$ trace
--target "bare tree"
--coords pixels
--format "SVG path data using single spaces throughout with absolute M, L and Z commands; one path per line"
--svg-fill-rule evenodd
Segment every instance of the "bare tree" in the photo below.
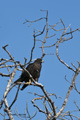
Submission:
M 34 29 L 33 36 L 34 42 L 33 46 L 31 50 L 31 54 L 29 62 L 28 63 L 26 57 L 23 65 L 20 61 L 16 61 L 14 58 L 7 49 L 8 45 L 6 45 L 2 47 L 7 54 L 8 54 L 9 58 L 7 59 L 2 57 L 1 59 L 0 57 L 0 68 L 2 69 L 7 68 L 8 74 L 1 72 L 0 73 L 1 76 L 4 77 L 9 77 L 9 79 L 7 83 L 3 97 L 0 101 L 0 109 L 3 109 L 3 110 L 5 114 L 3 115 L 0 111 L 0 115 L 3 116 L 4 119 L 6 119 L 5 113 L 6 114 L 7 112 L 7 115 L 10 120 L 14 120 L 14 116 L 11 109 L 15 102 L 16 102 L 20 88 L 20 85 L 23 84 L 27 84 L 29 83 L 25 83 L 19 82 L 15 84 L 14 85 L 14 81 L 13 81 L 16 71 L 22 71 L 22 70 L 26 71 L 29 75 L 32 81 L 31 85 L 33 86 L 37 86 L 38 87 L 42 90 L 43 94 L 41 95 L 36 93 L 30 92 L 28 93 L 30 94 L 34 94 L 35 98 L 33 98 L 31 102 L 32 102 L 34 108 L 35 107 L 40 112 L 46 116 L 46 120 L 55 120 L 59 119 L 64 120 L 66 119 L 71 120 L 76 119 L 80 119 L 78 116 L 74 115 L 74 110 L 72 111 L 69 110 L 69 111 L 64 112 L 64 110 L 67 104 L 68 99 L 72 90 L 75 89 L 76 91 L 76 93 L 80 94 L 77 87 L 76 86 L 76 79 L 80 72 L 80 62 L 78 61 L 77 60 L 78 67 L 71 63 L 72 65 L 72 67 L 66 63 L 66 62 L 62 60 L 59 54 L 59 45 L 62 44 L 67 41 L 67 42 L 72 39 L 73 39 L 73 35 L 76 31 L 80 31 L 79 28 L 73 30 L 70 28 L 70 24 L 66 29 L 66 27 L 62 19 L 61 18 L 59 23 L 58 21 L 55 25 L 49 25 L 48 22 L 48 12 L 46 9 L 46 17 L 42 17 L 38 19 L 33 21 L 25 20 L 24 24 L 30 23 L 29 26 L 30 26 L 34 23 L 44 20 L 45 21 L 45 25 L 43 27 L 43 31 Z M 52 93 L 49 94 L 45 89 L 44 85 L 40 84 L 42 83 L 35 82 L 35 81 L 29 72 L 29 71 L 26 70 L 25 67 L 27 65 L 32 61 L 33 54 L 36 44 L 36 42 L 41 42 L 42 44 L 41 48 L 40 46 L 42 53 L 41 58 L 45 57 L 47 55 L 51 55 L 54 53 L 48 53 L 50 54 L 45 53 L 45 48 L 46 48 L 48 52 L 48 49 L 52 47 L 56 47 L 56 55 L 60 63 L 61 64 L 62 64 L 74 73 L 73 78 L 72 76 L 72 80 L 70 83 L 67 79 L 65 75 L 65 80 L 69 82 L 69 88 L 66 95 L 63 103 L 61 108 L 56 107 L 55 104 L 55 100 L 54 102 L 51 98 L 51 96 L 54 96 L 56 99 L 58 96 L 56 94 Z M 9 107 L 7 97 L 9 93 L 17 84 L 18 86 L 18 87 L 15 98 L 13 98 L 13 101 L 12 101 L 10 106 Z M 47 46 L 46 45 L 48 39 L 52 38 L 57 34 L 54 34 L 54 33 L 58 32 L 56 31 L 61 32 L 60 38 L 57 38 L 56 42 L 52 41 L 52 44 Z M 32 120 L 35 116 L 36 119 L 36 112 L 32 117 L 30 114 L 28 110 L 28 105 L 29 104 L 25 103 L 26 104 L 26 108 L 27 114 L 25 114 L 25 118 L 26 120 L 28 119 Z M 43 105 L 45 109 L 41 109 L 36 103 L 36 101 L 43 101 Z M 76 112 L 79 112 L 80 110 L 79 106 L 75 101 L 74 103 L 76 107 Z M 21 119 L 23 118 L 23 114 L 16 113 L 18 114 L 15 115 Z M 62 25 L 62 28 L 58 29 L 55 28 L 55 27 L 60 24 Z M 53 30 L 53 34 L 51 35 L 49 36 L 50 29 L 51 30 Z M 38 39 L 43 35 L 44 35 L 44 39 Z M 4 110 L 3 108 L 3 104 L 5 105 L 5 109 Z M 12 67 L 13 71 L 11 72 L 10 70 Z

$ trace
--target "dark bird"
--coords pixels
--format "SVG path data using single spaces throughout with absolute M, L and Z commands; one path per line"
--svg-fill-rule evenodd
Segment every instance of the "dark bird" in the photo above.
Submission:
M 42 65 L 40 64 L 44 61 L 40 58 L 39 58 L 35 60 L 34 63 L 29 64 L 26 68 L 26 69 L 32 76 L 34 80 L 38 82 L 38 80 L 39 78 Z M 27 84 L 24 84 L 21 89 L 22 90 L 28 86 L 30 83 L 31 85 L 31 80 L 28 73 L 25 71 L 23 71 L 19 79 L 14 82 L 15 83 L 19 82 L 23 82 L 24 80 L 24 82 L 29 84 L 25 85 Z

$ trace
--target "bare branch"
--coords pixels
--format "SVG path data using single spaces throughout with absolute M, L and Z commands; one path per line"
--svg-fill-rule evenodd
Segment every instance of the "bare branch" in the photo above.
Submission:
M 35 29 L 33 34 L 34 38 L 34 42 L 31 52 L 31 56 L 29 62 L 26 64 L 29 64 L 30 63 L 32 59 L 33 51 L 35 47 L 36 40 L 35 39 Z
M 64 28 L 64 31 L 66 29 L 65 25 L 62 19 L 60 19 L 62 24 L 63 24 Z
M 33 119 L 31 117 L 28 110 L 28 106 L 26 102 L 26 109 L 28 116 L 30 119 L 31 120 Z
M 0 105 L 0 109 L 1 109 L 4 101 L 2 100 L 1 99 Z
M 58 41 L 57 42 L 49 46 L 44 46 L 43 48 L 48 48 L 52 47 L 56 45 Z M 43 46 L 40 47 L 41 49 L 42 47 Z
M 25 18 L 25 22 L 22 24 L 28 23 L 26 22 L 33 23 L 39 21 L 43 19 L 47 19 L 44 17 L 38 19 L 37 20 L 31 21 L 30 21 L 26 19 Z
M 44 49 L 44 45 L 46 41 L 48 34 L 48 12 L 47 10 L 46 21 L 46 34 L 42 44 L 42 54 L 43 52 L 42 59 L 44 57 L 45 53 L 43 47 Z
M 48 25 L 52 28 L 49 28 L 55 31 L 62 31 L 64 29 L 62 28 L 63 29 L 58 29 L 58 30 L 53 27 L 55 27 L 60 23 L 62 22 L 60 21 L 61 22 L 57 22 L 57 23 L 53 25 Z
M 11 74 L 5 74 L 0 72 L 0 74 L 3 78 L 3 76 L 6 77 L 10 77 Z
M 56 118 L 58 118 L 58 117 L 63 111 L 67 103 L 69 95 L 70 95 L 72 89 L 73 89 L 75 82 L 75 81 L 80 71 L 80 64 L 78 68 L 76 71 L 71 84 L 69 88 L 66 96 L 62 106 L 59 112 L 57 113 Z
M 16 66 L 14 70 L 15 71 L 13 71 L 9 81 L 8 82 L 6 89 L 4 94 L 3 99 L 5 106 L 5 113 L 6 111 L 8 115 L 10 119 L 10 120 L 14 120 L 11 112 L 9 109 L 8 103 L 6 98 L 9 91 L 10 86 L 14 77 L 16 70 Z
M 38 99 L 36 98 L 35 98 L 31 101 L 33 105 L 33 106 L 37 108 L 39 111 L 40 112 L 47 114 L 46 112 L 42 110 L 36 105 L 34 101 Z
M 74 84 L 74 88 L 77 92 L 78 93 L 80 94 L 80 93 L 76 87 L 76 84 Z
M 12 60 L 14 61 L 13 57 L 11 55 L 7 50 L 6 48 L 8 45 L 8 44 L 4 46 L 3 47 L 3 48 L 7 53 L 11 59 Z
M 80 109 L 75 100 L 74 103 L 80 112 Z
M 61 37 L 56 46 L 56 54 L 59 61 L 63 64 L 69 69 L 75 72 L 76 71 L 72 68 L 62 60 L 61 59 L 58 52 L 59 44 L 61 43 L 63 35 L 64 35 L 69 27 L 68 25 L 68 27 L 63 33 Z M 65 39 L 64 40 L 65 42 Z
M 74 32 L 79 31 L 80 31 L 78 27 L 77 29 L 74 30 L 64 34 L 63 36 L 74 33 Z

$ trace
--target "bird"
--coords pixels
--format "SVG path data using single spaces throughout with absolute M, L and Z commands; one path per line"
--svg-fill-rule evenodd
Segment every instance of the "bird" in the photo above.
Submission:
M 38 78 L 39 79 L 42 66 L 42 62 L 44 62 L 41 58 L 37 58 L 34 62 L 29 64 L 26 68 L 26 69 L 32 76 L 35 81 L 38 82 Z M 29 83 L 28 84 L 24 84 L 21 89 L 22 90 L 23 90 L 30 84 L 31 84 L 32 81 L 31 80 L 29 74 L 25 71 L 23 70 L 21 75 L 19 76 L 21 77 L 14 82 L 15 84 L 19 82 L 23 82 L 24 81 L 25 83 Z

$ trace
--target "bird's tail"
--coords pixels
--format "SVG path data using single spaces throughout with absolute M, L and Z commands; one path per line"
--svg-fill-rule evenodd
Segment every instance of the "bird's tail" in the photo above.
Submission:
M 19 82 L 22 82 L 22 79 L 21 78 L 17 79 L 14 83 L 15 84 Z M 26 85 L 24 84 L 21 89 L 22 90 L 23 90 L 29 85 Z
M 29 85 L 23 85 L 21 89 L 22 90 L 23 90 Z
M 18 79 L 13 83 L 21 82 L 21 78 L 20 78 Z

